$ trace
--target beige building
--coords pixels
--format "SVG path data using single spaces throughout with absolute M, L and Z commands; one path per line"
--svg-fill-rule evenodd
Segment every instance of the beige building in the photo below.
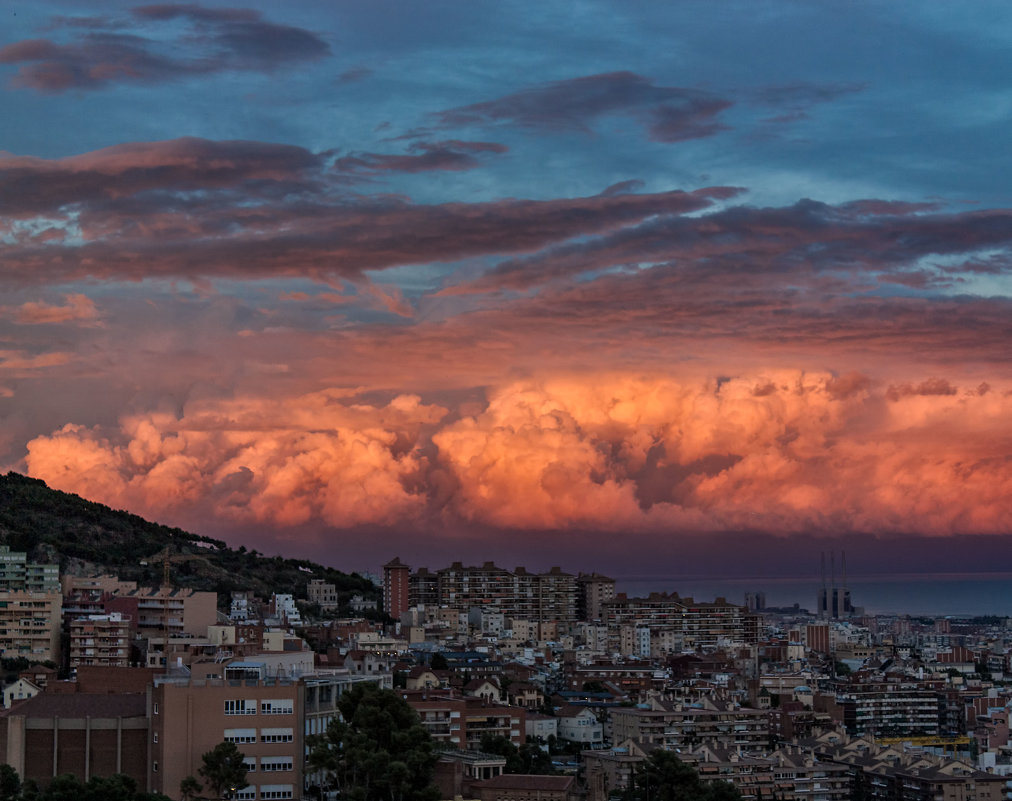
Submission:
M 7 658 L 23 657 L 34 662 L 51 661 L 58 662 L 60 658 L 60 634 L 62 607 L 62 597 L 57 583 L 57 590 L 52 592 L 12 591 L 0 591 L 0 656 Z
M 82 617 L 71 620 L 69 625 L 70 667 L 75 668 L 83 665 L 128 667 L 130 663 L 131 621 L 129 617 L 118 613 L 112 613 L 107 615 Z
M 170 637 L 183 635 L 206 638 L 208 627 L 217 623 L 217 593 L 164 586 L 158 588 L 148 587 L 130 590 L 118 595 L 129 598 L 137 598 L 138 604 L 137 633 L 143 637 L 164 637 L 167 630 Z
M 308 600 L 312 603 L 318 604 L 323 609 L 330 609 L 335 608 L 339 605 L 338 593 L 334 584 L 327 583 L 321 579 L 313 579 L 309 581 L 307 589 Z
M 157 682 L 151 697 L 152 754 L 148 767 L 149 787 L 178 800 L 180 782 L 187 776 L 199 777 L 202 755 L 224 741 L 234 743 L 246 757 L 248 787 L 237 790 L 232 798 L 250 801 L 264 799 L 301 799 L 303 784 L 305 687 L 302 682 L 282 679 L 266 680 L 238 680 L 206 679 Z

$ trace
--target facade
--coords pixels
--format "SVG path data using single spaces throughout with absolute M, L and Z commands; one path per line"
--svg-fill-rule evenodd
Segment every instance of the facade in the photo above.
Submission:
M 58 564 L 35 564 L 27 562 L 27 553 L 11 551 L 8 545 L 0 545 L 0 591 L 25 591 L 41 593 L 61 592 Z
M 912 736 L 917 737 L 936 736 L 940 733 L 944 712 L 944 700 L 937 691 L 892 685 L 866 687 L 854 687 L 836 697 L 836 701 L 843 709 L 843 720 L 849 734 L 857 736 L 868 735 L 878 737 Z
M 409 607 L 409 587 L 410 567 L 402 562 L 399 558 L 395 558 L 383 566 L 384 611 L 394 619 L 398 619 Z
M 333 584 L 327 583 L 321 579 L 311 579 L 307 587 L 307 592 L 308 600 L 312 603 L 318 604 L 323 609 L 331 609 L 337 607 L 339 602 L 336 586 Z
M 217 593 L 163 586 L 156 588 L 148 587 L 130 590 L 119 595 L 124 598 L 136 599 L 138 611 L 136 623 L 138 636 L 164 639 L 167 631 L 169 638 L 184 635 L 192 637 L 206 637 L 208 627 L 217 623 Z
M 578 594 L 578 615 L 580 620 L 589 621 L 598 621 L 602 619 L 603 609 L 603 603 L 615 599 L 615 580 L 596 573 L 586 574 L 581 573 L 577 578 Z
M 62 595 L 58 590 L 51 592 L 37 592 L 25 590 L 0 591 L 0 656 L 7 658 L 22 657 L 34 662 L 51 661 L 58 662 L 60 658 L 60 634 L 62 614 Z
M 140 788 L 148 788 L 149 730 L 146 695 L 142 693 L 59 693 L 43 692 L 0 713 L 0 757 L 15 769 L 23 780 L 33 780 L 44 786 L 56 776 L 70 773 L 84 782 L 91 777 L 123 773 L 134 779 Z
M 769 746 L 769 716 L 765 710 L 743 707 L 735 702 L 709 698 L 704 698 L 693 702 L 668 702 L 655 699 L 648 705 L 612 709 L 611 718 L 614 742 L 630 739 L 660 745 L 666 748 L 691 748 L 700 744 L 721 748 L 764 750 Z
M 614 599 L 602 603 L 603 620 L 608 626 L 609 634 L 617 647 L 623 626 L 645 626 L 652 631 L 669 631 L 675 639 L 680 640 L 683 648 L 711 647 L 723 642 L 757 643 L 759 639 L 760 618 L 743 607 L 731 604 L 721 597 L 710 603 L 696 602 L 691 598 L 682 598 L 676 593 L 651 593 L 647 598 L 630 598 L 621 594 Z
M 197 776 L 204 754 L 223 741 L 235 743 L 246 758 L 249 786 L 236 791 L 234 798 L 246 801 L 301 798 L 303 788 L 305 687 L 300 681 L 247 679 L 239 680 L 208 679 L 204 680 L 157 681 L 151 696 L 151 753 L 146 780 L 150 789 L 177 798 L 180 782 L 187 776 Z
M 130 653 L 132 634 L 132 619 L 117 613 L 107 615 L 80 617 L 71 620 L 69 626 L 69 641 L 70 645 L 69 664 L 72 669 L 83 665 L 98 666 L 128 667 L 130 663 Z
M 422 725 L 435 740 L 461 750 L 480 750 L 482 737 L 486 735 L 504 737 L 518 746 L 524 743 L 526 732 L 526 711 L 521 708 L 492 704 L 477 698 L 464 698 L 450 691 L 411 691 L 403 690 L 399 693 L 419 715 Z

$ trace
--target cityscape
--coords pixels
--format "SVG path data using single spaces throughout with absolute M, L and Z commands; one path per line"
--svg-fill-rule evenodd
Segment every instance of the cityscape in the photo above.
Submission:
M 434 0 L 194 0 L 36 0 L 0 10 L 0 801 L 1012 801 L 1012 205 L 1009 137 L 1012 7 L 1006 0 L 823 3 L 804 0 L 567 0 L 561 2 Z
M 924 801 L 1007 798 L 1012 752 L 1008 716 L 1012 701 L 1012 617 L 935 617 L 866 614 L 847 587 L 845 554 L 828 554 L 829 570 L 810 606 L 770 607 L 762 590 L 748 591 L 742 599 L 687 597 L 673 591 L 629 597 L 605 574 L 456 563 L 432 569 L 391 558 L 374 578 L 374 589 L 349 595 L 307 569 L 301 591 L 262 596 L 238 589 L 225 596 L 175 585 L 167 554 L 161 586 L 145 588 L 111 574 L 73 575 L 0 545 L 0 650 L 8 677 L 0 713 L 0 749 L 19 778 L 36 785 L 118 773 L 146 792 L 177 800 L 217 745 L 232 745 L 242 761 L 243 783 L 224 797 L 253 800 L 334 797 L 331 776 L 313 760 L 314 744 L 341 715 L 340 700 L 366 684 L 401 698 L 438 751 L 433 780 L 441 798 L 528 799 L 607 801 L 635 790 L 637 772 L 658 751 L 675 753 L 703 782 L 730 782 L 742 799 L 850 801 L 859 793 L 867 799 Z M 529 760 L 518 770 L 515 755 Z

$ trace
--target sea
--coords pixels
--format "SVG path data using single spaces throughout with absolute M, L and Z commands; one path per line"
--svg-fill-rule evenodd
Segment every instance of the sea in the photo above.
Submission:
M 1012 572 L 958 573 L 909 573 L 848 576 L 847 584 L 853 607 L 863 607 L 866 615 L 904 615 L 942 617 L 993 616 L 1012 617 Z M 636 575 L 632 576 L 616 576 L 616 590 L 632 597 L 647 595 L 651 592 L 676 592 L 683 597 L 691 597 L 698 602 L 713 601 L 719 596 L 732 603 L 743 604 L 746 593 L 764 592 L 766 607 L 791 607 L 795 605 L 815 611 L 817 597 L 822 585 L 820 579 L 809 577 L 758 577 L 741 578 L 658 575 Z

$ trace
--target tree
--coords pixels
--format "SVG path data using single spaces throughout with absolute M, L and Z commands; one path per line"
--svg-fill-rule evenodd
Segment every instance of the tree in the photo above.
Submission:
M 519 747 L 515 745 L 507 738 L 501 735 L 486 734 L 481 738 L 480 748 L 482 752 L 502 756 L 507 760 L 503 771 L 508 774 L 532 774 L 551 775 L 556 773 L 553 767 L 550 755 L 535 743 L 525 743 Z
M 437 652 L 432 655 L 429 666 L 432 670 L 447 670 L 449 667 L 448 662 L 444 654 Z
M 0 764 L 0 801 L 17 801 L 20 799 L 22 786 L 21 780 L 16 770 L 8 764 Z
M 224 798 L 226 790 L 232 796 L 235 792 L 244 788 L 248 785 L 246 778 L 247 770 L 244 760 L 244 756 L 238 749 L 234 743 L 222 742 L 212 750 L 203 754 L 202 759 L 203 763 L 199 770 L 200 775 L 207 781 L 209 789 L 213 791 L 216 798 Z
M 179 790 L 182 801 L 194 801 L 203 788 L 199 781 L 194 776 L 190 775 L 181 780 Z
M 310 737 L 309 769 L 325 772 L 345 799 L 356 801 L 437 801 L 440 792 L 431 784 L 437 755 L 433 740 L 421 724 L 415 711 L 395 692 L 368 683 L 357 685 L 343 695 L 337 703 L 341 716 L 331 721 L 325 734 Z
M 638 766 L 632 786 L 625 795 L 625 801 L 741 801 L 741 794 L 731 783 L 719 781 L 704 784 L 696 771 L 681 761 L 673 752 L 658 750 Z

